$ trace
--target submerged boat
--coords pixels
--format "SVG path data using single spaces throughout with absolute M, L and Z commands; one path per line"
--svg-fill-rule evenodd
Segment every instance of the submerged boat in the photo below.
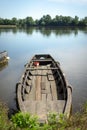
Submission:
M 26 64 L 24 72 L 20 80 L 18 84 L 17 82 L 17 98 L 18 104 L 20 111 L 24 112 L 28 112 L 34 115 L 38 115 L 40 123 L 41 122 L 46 122 L 48 113 L 53 112 L 55 112 L 59 114 L 62 113 L 69 117 L 71 109 L 72 101 L 72 91 L 71 87 L 68 83 L 62 70 L 61 70 L 59 62 L 57 62 L 48 54 L 36 54 L 38 55 L 34 55 L 30 62 Z
M 4 52 L 0 52 L 0 67 L 3 67 L 1 66 L 6 65 L 9 59 L 7 51 L 2 51 Z

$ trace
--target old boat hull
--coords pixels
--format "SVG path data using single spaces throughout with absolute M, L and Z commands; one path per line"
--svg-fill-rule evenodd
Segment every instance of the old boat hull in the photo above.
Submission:
M 71 108 L 72 100 L 72 91 L 71 87 L 66 80 L 63 72 L 60 67 L 60 64 L 53 59 L 49 54 L 45 55 L 41 54 L 42 55 L 36 55 L 31 59 L 29 63 L 26 64 L 24 73 L 23 74 L 19 82 L 18 84 L 17 82 L 17 98 L 19 109 L 23 112 L 29 112 L 29 113 L 38 115 L 40 122 L 42 121 L 46 121 L 47 119 L 47 114 L 50 112 L 55 112 L 59 114 L 62 113 L 69 117 Z

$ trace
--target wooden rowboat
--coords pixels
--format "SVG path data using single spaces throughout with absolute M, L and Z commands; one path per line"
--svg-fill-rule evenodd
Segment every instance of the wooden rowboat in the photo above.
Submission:
M 29 112 L 29 113 L 38 115 L 40 122 L 45 122 L 47 119 L 47 114 L 50 112 L 55 112 L 59 114 L 62 113 L 69 117 L 71 109 L 72 101 L 72 91 L 71 87 L 66 80 L 63 72 L 60 67 L 60 66 L 59 62 L 57 62 L 48 54 L 39 54 L 41 55 L 36 55 L 31 59 L 29 63 L 26 64 L 24 73 L 23 74 L 19 82 L 18 84 L 17 82 L 17 98 L 19 109 L 23 112 Z

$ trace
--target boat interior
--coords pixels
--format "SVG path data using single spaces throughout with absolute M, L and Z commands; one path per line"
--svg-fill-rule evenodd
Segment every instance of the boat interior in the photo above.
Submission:
M 20 90 L 18 91 L 22 91 L 21 92 L 19 97 L 23 100 L 22 101 L 21 105 L 23 109 L 22 111 L 30 112 L 31 114 L 35 114 L 39 115 L 40 121 L 42 120 L 46 120 L 47 119 L 47 115 L 50 111 L 51 112 L 63 113 L 65 108 L 67 97 L 66 81 L 64 80 L 64 76 L 62 72 L 61 71 L 59 63 L 54 61 L 49 55 L 43 55 L 39 56 L 37 55 L 31 59 L 30 63 L 26 65 L 25 71 L 23 75 L 22 76 L 19 86 L 20 86 Z

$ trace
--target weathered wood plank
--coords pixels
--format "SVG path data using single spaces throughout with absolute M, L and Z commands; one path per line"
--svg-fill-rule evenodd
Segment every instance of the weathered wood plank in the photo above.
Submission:
M 25 112 L 28 112 L 32 114 L 36 114 L 40 117 L 39 118 L 44 120 L 45 119 L 46 121 L 47 117 L 47 115 L 50 111 L 51 112 L 63 113 L 65 104 L 65 100 L 60 100 L 56 101 L 46 101 L 48 102 L 42 101 L 24 101 L 24 106 L 26 108 L 25 111 L 24 111 L 24 107 L 23 109 L 24 113 Z
M 20 108 L 20 110 L 25 112 L 26 109 L 23 103 L 22 96 L 22 86 L 23 88 L 22 84 L 19 83 L 17 87 L 17 97 L 19 100 L 18 99 L 18 104 Z
M 37 78 L 33 77 L 31 81 L 31 90 L 28 96 L 28 99 L 26 100 L 35 100 L 35 90 L 36 92 L 35 80 Z
M 65 101 L 66 100 L 59 100 L 57 101 L 51 101 L 47 102 L 47 110 L 48 114 L 49 112 L 53 112 L 62 113 L 64 111 Z
M 45 68 L 37 67 L 39 68 L 34 67 L 36 68 L 29 68 L 31 67 L 28 68 L 27 66 L 26 70 L 57 70 L 59 69 L 55 67 L 55 68 L 50 67 L 52 68 Z
M 41 79 L 41 89 L 42 101 L 46 103 L 46 99 L 47 101 L 46 97 L 47 99 L 46 94 L 47 96 L 46 92 L 47 94 L 46 87 L 46 76 L 42 76 Z M 41 70 L 41 74 L 46 74 L 46 70 Z M 44 68 L 46 67 L 41 67 Z
M 26 100 L 28 101 L 24 101 L 24 105 L 26 109 L 26 112 L 28 112 L 32 114 L 35 114 L 36 112 L 36 101 L 32 101 Z
M 47 94 L 51 94 L 52 96 L 50 85 L 50 81 L 49 83 L 47 76 L 46 79 L 46 88 Z
M 48 59 L 34 59 L 31 61 L 36 62 L 34 61 L 39 62 L 46 62 L 51 61 L 52 63 L 52 59 L 50 58 L 46 58 Z
M 39 117 L 40 120 L 47 120 L 47 113 L 46 102 L 40 101 L 39 100 L 36 104 L 36 113 Z
M 50 85 L 52 94 L 52 99 L 54 100 L 58 100 L 57 91 L 56 85 L 55 81 L 50 81 Z
M 52 99 L 52 95 L 53 94 L 49 93 L 47 95 L 47 101 L 51 101 Z
M 46 83 L 41 80 L 41 90 L 46 90 Z M 43 77 L 42 76 L 42 78 L 43 78 Z
M 44 93 L 42 95 L 42 101 L 46 102 L 47 96 L 46 95 L 48 94 Z
M 36 100 L 41 100 L 41 85 L 40 87 L 41 83 L 40 85 L 41 81 L 41 76 L 36 76 Z
M 57 98 L 57 88 L 56 88 L 57 86 L 56 86 L 56 82 L 55 83 L 54 76 L 53 75 L 49 75 L 49 76 L 52 76 L 52 78 L 51 79 L 49 79 L 50 77 L 48 78 L 48 82 L 50 82 L 50 89 L 51 89 L 51 93 L 52 93 L 52 100 L 58 100 L 58 98 Z M 51 70 L 48 70 L 48 74 L 52 74 L 52 71 Z M 51 80 L 49 81 L 49 80 Z
M 65 114 L 67 115 L 68 118 L 70 115 L 71 107 L 72 99 L 72 95 L 71 97 L 72 93 L 72 87 L 70 86 L 66 86 L 68 87 L 67 90 L 68 95 L 67 96 L 67 101 L 65 110 Z

